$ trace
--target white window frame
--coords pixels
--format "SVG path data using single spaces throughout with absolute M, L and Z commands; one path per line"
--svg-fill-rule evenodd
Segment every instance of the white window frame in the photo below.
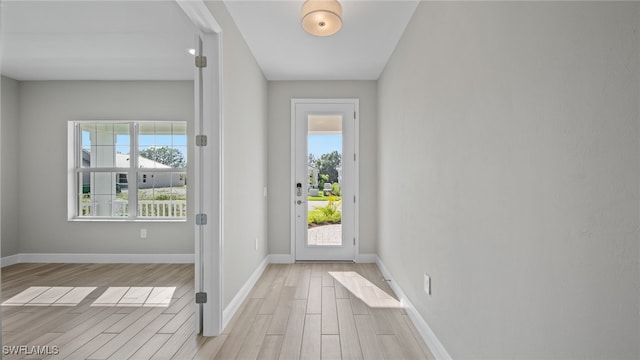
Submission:
M 67 135 L 68 139 L 67 156 L 68 169 L 67 184 L 67 216 L 69 221 L 93 221 L 124 222 L 186 222 L 188 217 L 188 211 L 186 217 L 154 217 L 138 216 L 138 175 L 145 173 L 187 173 L 189 159 L 186 168 L 138 168 L 139 151 L 138 142 L 140 124 L 159 123 L 163 122 L 184 124 L 186 129 L 185 135 L 187 139 L 186 148 L 188 153 L 189 142 L 188 137 L 188 123 L 184 121 L 163 121 L 111 120 L 70 120 L 68 124 Z M 108 167 L 82 168 L 82 136 L 80 127 L 82 123 L 126 124 L 130 126 L 130 160 L 128 168 Z M 80 202 L 78 197 L 80 173 L 92 173 L 101 172 L 126 173 L 128 181 L 128 216 L 82 216 Z M 189 197 L 186 201 L 188 206 Z

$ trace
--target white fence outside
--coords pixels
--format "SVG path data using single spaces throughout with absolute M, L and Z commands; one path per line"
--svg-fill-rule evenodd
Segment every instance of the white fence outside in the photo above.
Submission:
M 187 205 L 186 200 L 138 200 L 137 218 L 186 218 L 187 212 Z M 112 203 L 111 210 L 111 216 L 116 217 L 128 217 L 128 205 L 127 201 L 117 200 Z M 94 216 L 97 214 L 96 207 L 101 205 L 95 203 L 83 202 L 81 205 L 81 216 L 86 217 Z

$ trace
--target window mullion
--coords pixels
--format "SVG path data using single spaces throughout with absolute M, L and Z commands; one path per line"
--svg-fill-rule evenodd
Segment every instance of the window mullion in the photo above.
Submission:
M 82 138 L 80 126 L 78 123 L 74 123 L 74 174 L 73 179 L 75 192 L 74 190 L 75 216 L 76 218 L 82 216 L 82 198 L 81 194 L 83 193 L 80 185 L 81 183 L 80 177 L 78 169 L 82 168 L 82 147 L 81 140 Z
M 137 192 L 138 194 L 137 185 L 138 181 L 137 177 L 138 159 L 139 158 L 138 151 L 138 123 L 131 123 L 130 126 L 130 162 L 129 160 L 130 167 L 128 173 L 128 182 L 129 218 L 133 219 L 137 218 L 137 210 L 138 206 L 137 201 Z

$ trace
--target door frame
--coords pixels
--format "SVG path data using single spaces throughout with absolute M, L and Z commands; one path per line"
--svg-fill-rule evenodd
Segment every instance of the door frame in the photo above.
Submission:
M 291 98 L 291 126 L 290 151 L 291 155 L 290 160 L 290 190 L 295 187 L 296 179 L 295 165 L 296 155 L 296 106 L 303 104 L 317 104 L 321 105 L 340 104 L 353 104 L 355 109 L 354 130 L 354 151 L 355 155 L 354 168 L 354 177 L 353 181 L 354 189 L 354 227 L 353 232 L 355 239 L 353 261 L 357 262 L 360 254 L 359 247 L 360 240 L 359 235 L 359 163 L 360 159 L 359 148 L 359 123 L 360 117 L 359 98 L 338 98 L 331 99 L 309 98 Z M 296 223 L 295 219 L 296 213 L 296 208 L 294 191 L 290 191 L 290 256 L 291 262 L 296 262 Z
M 194 157 L 194 211 L 191 218 L 195 227 L 194 282 L 196 292 L 203 292 L 207 294 L 207 301 L 203 305 L 195 304 L 196 332 L 205 336 L 217 336 L 223 332 L 223 207 L 223 140 L 224 128 L 223 105 L 222 29 L 203 0 L 175 0 L 179 6 L 199 31 L 199 36 L 204 44 L 202 54 L 208 58 L 208 65 L 202 73 L 201 87 L 198 81 L 194 79 L 195 135 L 207 135 L 207 146 L 195 146 Z M 206 225 L 196 225 L 196 214 L 207 214 Z M 206 101 L 198 96 L 201 92 L 208 95 Z

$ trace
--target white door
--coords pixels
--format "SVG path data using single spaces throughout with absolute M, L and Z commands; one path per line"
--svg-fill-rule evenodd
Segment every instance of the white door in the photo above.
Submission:
M 194 88 L 195 102 L 195 133 L 197 137 L 194 155 L 194 161 L 188 161 L 194 165 L 194 179 L 189 181 L 195 188 L 194 203 L 195 213 L 190 215 L 195 227 L 195 287 L 196 299 L 203 299 L 206 293 L 206 299 L 195 305 L 196 331 L 204 336 L 218 336 L 222 331 L 223 320 L 222 315 L 222 209 L 223 203 L 222 190 L 223 184 L 220 170 L 222 161 L 222 143 L 223 121 L 221 107 L 221 82 L 222 30 L 203 0 L 175 0 L 179 6 L 199 30 L 194 47 L 195 55 L 206 61 L 194 62 L 195 74 Z
M 219 38 L 216 34 L 203 34 L 196 37 L 196 58 L 194 62 L 195 72 L 196 123 L 195 130 L 196 135 L 194 183 L 195 187 L 195 215 L 193 220 L 196 226 L 195 237 L 195 280 L 196 306 L 196 325 L 198 333 L 207 336 L 216 336 L 222 332 L 221 289 L 221 265 L 220 206 L 221 202 L 220 191 L 221 187 L 220 176 L 220 154 L 219 149 L 220 141 L 219 80 L 219 68 L 218 64 Z
M 357 137 L 358 99 L 317 100 L 292 99 L 292 182 L 291 186 L 292 210 L 292 239 L 296 260 L 356 260 L 357 218 Z

